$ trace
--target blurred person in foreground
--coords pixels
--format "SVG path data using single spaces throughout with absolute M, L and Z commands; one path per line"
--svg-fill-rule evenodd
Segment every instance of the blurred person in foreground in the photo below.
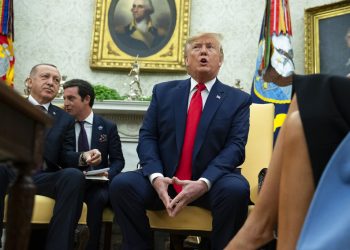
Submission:
M 277 249 L 296 249 L 298 239 L 311 201 L 322 174 L 329 160 L 338 146 L 350 130 L 350 111 L 348 103 L 350 92 L 350 79 L 344 77 L 319 74 L 302 76 L 296 75 L 286 78 L 280 77 L 275 82 L 283 85 L 292 83 L 295 92 L 285 121 L 282 127 L 276 142 L 267 174 L 256 205 L 242 228 L 225 249 L 230 250 L 248 250 L 259 249 L 278 235 Z M 331 225 L 325 225 L 331 230 Z

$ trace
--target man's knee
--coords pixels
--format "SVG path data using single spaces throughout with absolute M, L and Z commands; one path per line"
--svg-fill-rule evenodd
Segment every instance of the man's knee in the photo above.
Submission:
M 119 194 L 123 194 L 126 191 L 131 187 L 131 183 L 130 179 L 126 176 L 128 174 L 122 173 L 113 178 L 113 180 L 110 184 L 109 188 L 109 192 L 111 197 L 115 197 Z
M 245 204 L 249 202 L 250 192 L 250 190 L 248 182 L 241 176 L 232 180 L 221 187 L 217 193 L 217 198 L 222 201 L 226 204 Z
M 67 168 L 60 170 L 62 171 L 62 175 L 67 176 L 71 176 L 71 178 L 75 178 L 80 179 L 85 177 L 82 171 L 78 169 L 74 168 Z
M 82 172 L 81 170 L 73 168 L 66 168 L 61 170 L 60 171 L 60 180 L 61 180 L 66 183 L 73 184 L 77 187 L 80 186 L 80 187 L 84 185 L 85 183 L 85 176 Z

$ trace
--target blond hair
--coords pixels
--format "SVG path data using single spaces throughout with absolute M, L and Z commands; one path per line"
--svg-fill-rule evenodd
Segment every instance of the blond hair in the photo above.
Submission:
M 210 37 L 214 39 L 218 42 L 219 45 L 220 55 L 223 62 L 224 56 L 223 48 L 221 42 L 223 38 L 223 36 L 219 33 L 210 32 L 206 32 L 204 33 L 200 33 L 196 35 L 189 37 L 186 41 L 185 45 L 185 49 L 184 54 L 186 59 L 187 55 L 187 52 L 194 41 L 198 40 L 200 38 L 205 36 Z

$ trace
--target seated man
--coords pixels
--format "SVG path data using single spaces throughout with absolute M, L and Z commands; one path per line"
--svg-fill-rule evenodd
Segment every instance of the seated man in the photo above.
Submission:
M 40 105 L 43 110 L 55 120 L 51 128 L 47 130 L 44 147 L 44 165 L 33 176 L 33 180 L 36 187 L 36 193 L 42 195 L 55 199 L 55 204 L 53 216 L 50 222 L 45 249 L 52 250 L 73 249 L 74 237 L 74 232 L 81 214 L 83 201 L 85 178 L 81 171 L 72 167 L 87 165 L 98 165 L 101 161 L 101 156 L 98 150 L 93 150 L 79 153 L 75 152 L 74 129 L 74 119 L 60 108 L 50 103 L 58 93 L 61 76 L 56 66 L 49 64 L 38 64 L 33 67 L 30 73 L 27 83 L 30 90 L 29 102 L 35 105 Z M 10 182 L 15 178 L 15 174 L 12 169 L 5 167 L 0 167 L 0 221 L 2 230 L 2 226 L 4 207 L 4 199 Z M 2 234 L 0 230 L 0 239 Z
M 223 249 L 230 239 L 239 229 L 246 219 L 249 200 L 249 184 L 237 168 L 244 162 L 245 148 L 249 127 L 249 108 L 251 100 L 248 94 L 221 83 L 217 78 L 224 57 L 219 35 L 214 33 L 205 33 L 191 38 L 187 41 L 185 49 L 186 53 L 185 60 L 190 79 L 166 82 L 156 85 L 153 90 L 153 97 L 141 128 L 137 150 L 140 159 L 141 169 L 123 173 L 115 177 L 110 186 L 111 203 L 123 236 L 123 249 L 152 249 L 152 235 L 145 209 L 166 209 L 169 215 L 175 217 L 186 205 L 197 205 L 211 210 L 213 217 L 212 249 Z
M 77 121 L 75 125 L 76 145 L 76 151 L 79 152 L 85 150 L 79 148 L 79 141 L 86 136 L 87 140 L 86 149 L 95 148 L 101 151 L 102 161 L 99 165 L 92 168 L 88 168 L 88 170 L 96 169 L 111 168 L 101 175 L 108 177 L 110 182 L 124 167 L 125 162 L 122 151 L 120 138 L 118 132 L 117 127 L 115 123 L 93 113 L 92 108 L 95 98 L 94 88 L 86 81 L 78 79 L 74 79 L 66 82 L 63 86 L 64 90 L 64 102 L 65 110 L 73 116 Z M 86 185 L 84 199 L 88 207 L 87 222 L 90 232 L 88 244 L 86 249 L 95 250 L 99 250 L 99 242 L 102 224 L 102 216 L 104 208 L 109 206 L 109 194 L 108 190 L 109 182 L 105 181 L 87 180 Z

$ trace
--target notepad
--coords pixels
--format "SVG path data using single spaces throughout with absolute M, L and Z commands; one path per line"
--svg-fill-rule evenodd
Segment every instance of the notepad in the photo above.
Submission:
M 110 180 L 105 176 L 87 176 L 84 178 L 91 180 L 95 180 L 106 181 Z
M 108 177 L 99 175 L 99 174 L 109 171 L 110 168 L 102 168 L 104 169 L 100 169 L 88 171 L 85 173 L 85 177 L 86 179 L 95 180 L 107 181 L 109 180 Z

